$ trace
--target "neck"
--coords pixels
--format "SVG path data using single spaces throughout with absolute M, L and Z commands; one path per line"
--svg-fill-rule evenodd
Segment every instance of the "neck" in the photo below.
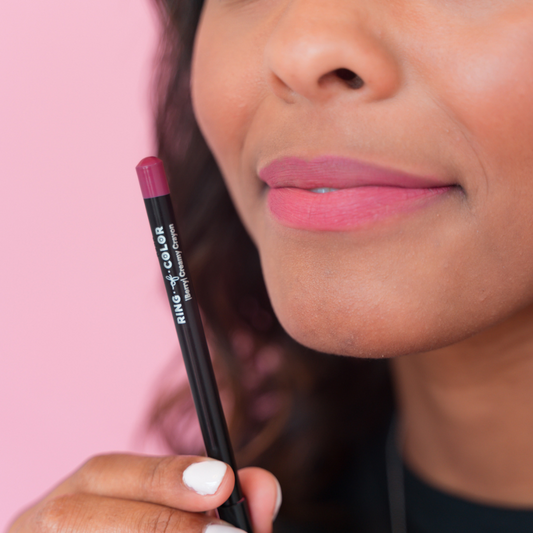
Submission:
M 404 460 L 421 478 L 444 491 L 487 504 L 515 507 L 533 507 L 533 307 L 485 332 L 453 346 L 431 352 L 399 358 L 393 362 L 398 398 Z

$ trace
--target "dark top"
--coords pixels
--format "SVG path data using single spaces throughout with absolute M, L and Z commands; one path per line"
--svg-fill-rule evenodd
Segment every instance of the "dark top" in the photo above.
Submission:
M 403 470 L 403 480 L 407 533 L 533 533 L 533 510 L 520 510 L 494 507 L 465 500 L 445 493 L 428 485 L 402 464 L 398 457 L 398 467 Z M 330 491 L 328 497 L 343 509 L 347 511 L 345 525 L 321 526 L 312 523 L 304 524 L 295 524 L 283 519 L 283 511 L 274 528 L 274 533 L 391 533 L 390 515 L 387 482 L 386 453 L 385 438 L 379 443 L 374 445 L 362 458 L 354 460 L 354 464 L 347 468 L 342 480 Z
M 533 533 L 533 510 L 518 510 L 488 506 L 464 500 L 447 494 L 428 485 L 422 481 L 405 467 L 405 486 L 408 533 Z

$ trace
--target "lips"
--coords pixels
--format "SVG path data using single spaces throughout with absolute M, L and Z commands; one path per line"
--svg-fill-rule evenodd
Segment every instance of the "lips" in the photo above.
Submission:
M 274 161 L 259 171 L 259 178 L 268 185 L 268 206 L 273 216 L 281 223 L 290 227 L 302 229 L 333 231 L 353 229 L 400 213 L 411 211 L 426 204 L 427 201 L 450 191 L 454 185 L 430 176 L 419 176 L 375 166 L 352 159 L 335 157 L 321 157 L 308 161 L 293 156 Z

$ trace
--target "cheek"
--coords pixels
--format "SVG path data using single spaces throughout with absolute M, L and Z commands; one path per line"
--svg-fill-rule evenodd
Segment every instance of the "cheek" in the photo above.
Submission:
M 459 169 L 461 182 L 466 191 L 470 218 L 468 231 L 472 232 L 472 248 L 493 272 L 500 271 L 501 287 L 507 286 L 507 296 L 519 292 L 518 281 L 524 284 L 524 289 L 531 286 L 530 265 L 533 260 L 533 240 L 529 229 L 533 222 L 533 71 L 533 14 L 530 6 L 525 13 L 508 14 L 505 19 L 473 32 L 456 32 L 437 40 L 439 47 L 428 48 L 419 58 L 425 69 L 422 74 L 439 107 L 444 110 L 449 118 L 450 130 L 455 130 L 458 138 L 456 158 L 470 162 Z
M 449 110 L 453 120 L 460 124 L 463 133 L 491 182 L 491 187 L 504 181 L 507 186 L 512 175 L 519 179 L 525 169 L 530 169 L 533 161 L 533 29 L 531 12 L 528 16 L 520 17 L 516 15 L 505 22 L 470 35 L 468 41 L 456 36 L 455 42 L 450 44 L 438 70 L 440 74 L 433 82 L 433 90 L 445 108 Z
M 442 101 L 460 127 L 470 151 L 479 166 L 479 172 L 465 178 L 466 186 L 472 191 L 469 201 L 474 223 L 478 228 L 480 256 L 492 259 L 491 268 L 502 270 L 502 279 L 513 278 L 517 281 L 510 291 L 516 291 L 518 280 L 526 287 L 531 285 L 529 266 L 533 260 L 533 241 L 529 229 L 533 221 L 533 92 L 533 26 L 530 8 L 529 16 L 501 23 L 498 27 L 488 28 L 475 38 L 476 46 L 465 44 L 447 57 L 447 63 L 441 71 L 444 75 L 438 81 L 441 88 Z
M 257 50 L 257 36 L 250 35 L 250 31 L 230 24 L 225 20 L 221 21 L 208 9 L 204 15 L 197 33 L 192 71 L 192 92 L 193 108 L 200 128 L 222 171 L 225 176 L 234 176 L 240 167 L 240 156 L 249 124 L 260 99 L 261 87 L 260 73 L 257 72 L 257 62 L 254 51 Z

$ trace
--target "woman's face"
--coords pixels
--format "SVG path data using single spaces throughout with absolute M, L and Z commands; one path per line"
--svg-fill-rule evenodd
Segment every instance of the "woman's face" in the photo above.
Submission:
M 265 278 L 275 311 L 288 333 L 305 345 L 330 353 L 379 357 L 422 351 L 453 343 L 509 317 L 533 301 L 533 2 L 522 0 L 207 0 L 197 35 L 193 66 L 193 102 L 198 122 L 216 158 L 243 221 L 260 252 Z

